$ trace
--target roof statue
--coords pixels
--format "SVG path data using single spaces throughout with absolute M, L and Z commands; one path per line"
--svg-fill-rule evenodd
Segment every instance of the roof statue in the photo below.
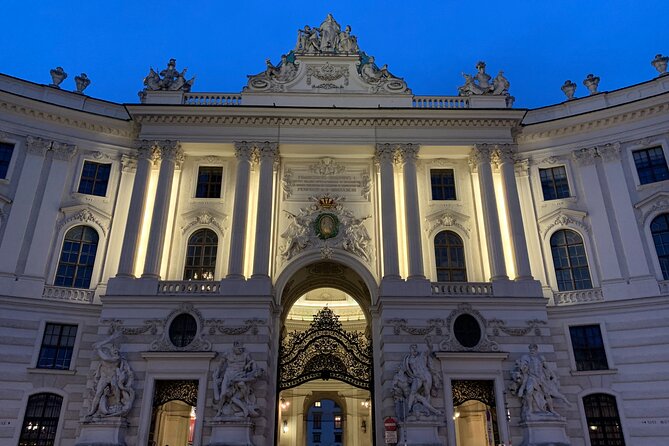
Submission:
M 190 91 L 195 79 L 194 77 L 189 80 L 186 80 L 185 76 L 187 69 L 183 69 L 180 73 L 176 68 L 176 60 L 173 58 L 168 61 L 167 68 L 158 73 L 152 68 L 150 68 L 150 72 L 144 79 L 143 83 L 145 87 L 143 91 L 183 91 L 188 92 Z
M 298 30 L 297 41 L 294 49 L 287 54 L 281 55 L 281 60 L 276 66 L 267 58 L 266 69 L 258 74 L 248 76 L 248 82 L 244 92 L 305 92 L 332 93 L 337 92 L 379 94 L 412 94 L 404 80 L 393 75 L 385 64 L 380 68 L 376 65 L 373 57 L 369 56 L 359 49 L 357 38 L 351 34 L 351 27 L 347 26 L 343 29 L 330 13 L 319 27 L 306 26 Z
M 508 90 L 510 86 L 509 82 L 504 76 L 504 72 L 500 70 L 497 76 L 490 83 L 491 76 L 486 73 L 486 63 L 483 61 L 479 61 L 476 66 L 477 72 L 474 76 L 463 73 L 461 74 L 465 79 L 465 84 L 457 89 L 460 96 L 485 95 L 498 95 L 509 96 Z

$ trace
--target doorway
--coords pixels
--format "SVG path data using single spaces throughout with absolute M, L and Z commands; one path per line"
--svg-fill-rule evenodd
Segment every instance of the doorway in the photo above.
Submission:
M 192 446 L 194 440 L 198 386 L 198 380 L 156 380 L 155 385 L 151 423 L 148 446 Z
M 490 380 L 452 380 L 454 414 L 453 417 L 455 425 L 456 441 L 457 446 L 494 446 L 500 443 L 498 430 L 495 400 L 494 381 Z
M 362 306 L 343 287 L 339 287 L 336 281 L 328 281 L 328 285 L 301 291 L 299 297 L 291 299 L 292 303 L 284 316 L 279 358 L 277 436 L 279 446 L 367 446 L 373 444 L 373 426 L 372 395 L 373 371 L 372 348 L 368 317 Z M 336 265 L 336 271 L 342 271 L 342 267 Z

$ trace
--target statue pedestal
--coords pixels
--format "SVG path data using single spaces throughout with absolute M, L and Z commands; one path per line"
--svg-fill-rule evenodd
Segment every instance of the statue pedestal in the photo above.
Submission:
M 82 422 L 81 432 L 75 446 L 126 446 L 125 439 L 125 435 L 128 425 L 127 421 L 122 417 L 107 417 L 105 418 L 96 418 Z
M 520 446 L 570 446 L 569 440 L 566 434 L 566 422 L 563 418 L 557 418 L 521 422 L 520 425 L 523 430 L 523 440 Z
M 412 446 L 441 446 L 443 442 L 439 440 L 438 431 L 438 427 L 442 425 L 443 423 L 437 420 L 408 420 L 400 424 L 400 433 L 398 444 L 409 444 Z
M 208 422 L 212 429 L 210 439 L 206 446 L 254 446 L 251 439 L 254 425 L 249 418 L 224 417 L 214 419 Z

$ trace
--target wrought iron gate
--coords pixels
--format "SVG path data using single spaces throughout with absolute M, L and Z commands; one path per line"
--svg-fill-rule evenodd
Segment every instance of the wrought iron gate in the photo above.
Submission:
M 326 306 L 316 314 L 310 326 L 306 331 L 289 333 L 282 340 L 280 349 L 279 370 L 279 389 L 282 390 L 294 387 L 312 380 L 321 379 L 336 379 L 363 389 L 372 390 L 372 342 L 362 332 L 349 332 L 344 330 L 338 316 Z

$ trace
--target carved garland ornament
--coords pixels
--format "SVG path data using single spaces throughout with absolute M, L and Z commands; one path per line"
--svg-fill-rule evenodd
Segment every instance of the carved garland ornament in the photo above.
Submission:
M 541 336 L 542 334 L 541 325 L 546 325 L 546 321 L 535 319 L 526 321 L 526 327 L 507 327 L 505 321 L 498 319 L 492 319 L 488 321 L 488 326 L 491 327 L 493 336 L 499 336 L 503 333 L 510 336 L 524 336 L 531 332 L 536 336 Z
M 445 325 L 445 321 L 439 318 L 435 319 L 429 319 L 427 322 L 427 327 L 420 328 L 420 327 L 410 327 L 406 319 L 395 318 L 393 319 L 386 320 L 386 323 L 393 326 L 393 335 L 400 335 L 402 331 L 411 335 L 422 336 L 428 335 L 433 333 L 439 336 L 443 334 L 442 330 Z

